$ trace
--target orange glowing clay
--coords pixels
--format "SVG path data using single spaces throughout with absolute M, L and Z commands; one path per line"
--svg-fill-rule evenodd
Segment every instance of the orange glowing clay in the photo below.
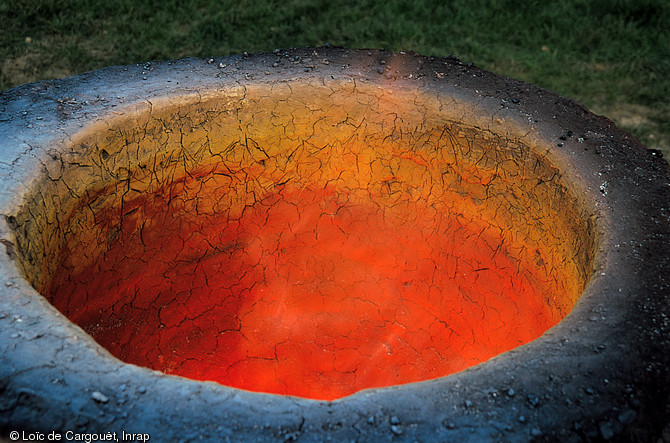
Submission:
M 355 202 L 332 190 L 299 189 L 265 196 L 233 221 L 225 214 L 202 221 L 182 217 L 182 207 L 157 193 L 141 206 L 141 218 L 129 218 L 104 254 L 79 273 L 55 280 L 53 292 L 56 307 L 67 313 L 109 351 L 125 361 L 200 380 L 210 380 L 245 389 L 323 399 L 335 399 L 363 389 L 418 381 L 443 376 L 466 368 L 536 338 L 558 320 L 541 301 L 548 295 L 530 271 L 520 271 L 496 238 L 477 219 L 464 222 L 452 214 L 406 213 L 402 219 L 386 219 L 373 202 Z
M 235 119 L 215 120 L 206 107 L 180 108 L 181 122 L 190 122 L 190 129 L 165 130 L 172 115 L 155 108 L 140 130 L 127 126 L 113 132 L 80 141 L 103 151 L 100 164 L 90 167 L 114 178 L 93 190 L 88 189 L 70 214 L 52 277 L 44 283 L 46 298 L 114 355 L 127 362 L 199 380 L 210 380 L 246 390 L 332 400 L 366 389 L 431 379 L 460 371 L 537 338 L 567 314 L 582 288 L 577 236 L 566 192 L 545 160 L 530 156 L 527 149 L 489 133 L 481 138 L 472 128 L 443 126 L 417 132 L 411 117 L 402 126 L 395 108 L 373 88 L 344 107 L 311 109 L 290 103 L 298 94 L 287 90 L 268 101 L 262 93 L 255 105 L 250 90 Z M 322 102 L 347 95 L 333 94 L 332 88 L 306 90 L 304 97 L 322 94 Z M 416 110 L 404 109 L 404 115 L 415 116 L 429 104 L 395 94 L 401 103 L 418 103 Z M 136 168 L 125 167 L 128 155 L 146 152 Z M 260 126 L 236 127 L 239 117 Z M 366 118 L 373 100 L 380 103 Z M 157 155 L 151 146 L 165 147 Z

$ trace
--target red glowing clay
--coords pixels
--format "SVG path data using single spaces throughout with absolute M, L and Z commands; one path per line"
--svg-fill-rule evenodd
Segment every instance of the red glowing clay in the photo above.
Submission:
M 330 400 L 366 389 L 431 379 L 459 371 L 535 339 L 561 318 L 547 307 L 551 288 L 531 270 L 523 269 L 507 249 L 498 232 L 485 222 L 459 212 L 457 202 L 452 202 L 453 211 L 435 211 L 421 205 L 402 210 L 380 209 L 378 200 L 354 198 L 341 189 L 280 185 L 235 212 L 217 209 L 223 195 L 230 192 L 230 176 L 202 175 L 181 180 L 153 194 L 123 202 L 122 208 L 96 214 L 96 224 L 111 226 L 104 250 L 82 267 L 72 263 L 81 244 L 67 243 L 60 270 L 50 284 L 49 300 L 113 354 L 127 362 L 199 380 L 210 380 L 241 389 Z

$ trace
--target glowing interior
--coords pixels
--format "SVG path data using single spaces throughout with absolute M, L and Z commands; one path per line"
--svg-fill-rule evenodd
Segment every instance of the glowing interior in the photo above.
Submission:
M 431 379 L 460 371 L 537 338 L 568 314 L 584 287 L 591 270 L 594 237 L 591 220 L 553 165 L 533 146 L 447 117 L 439 98 L 415 91 L 337 81 L 329 83 L 298 81 L 230 89 L 214 94 L 148 104 L 86 128 L 73 137 L 50 164 L 16 221 L 21 264 L 34 286 L 58 309 L 120 360 L 169 373 L 249 390 L 331 400 L 366 389 Z

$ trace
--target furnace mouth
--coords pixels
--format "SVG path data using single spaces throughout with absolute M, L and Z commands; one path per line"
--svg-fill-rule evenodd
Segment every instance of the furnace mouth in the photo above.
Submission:
M 670 230 L 670 168 L 608 119 L 550 91 L 486 72 L 457 60 L 373 50 L 302 48 L 269 53 L 111 67 L 70 78 L 25 85 L 0 94 L 0 437 L 21 430 L 61 434 L 146 433 L 154 440 L 341 441 L 658 440 L 668 433 L 670 355 L 668 290 Z
M 16 217 L 18 259 L 28 280 L 48 301 L 120 360 L 172 374 L 248 390 L 331 400 L 365 389 L 433 379 L 457 372 L 536 339 L 570 313 L 592 275 L 597 240 L 592 215 L 542 147 L 519 139 L 500 121 L 483 128 L 475 119 L 454 119 L 456 103 L 443 103 L 439 97 L 411 88 L 359 84 L 347 79 L 318 81 L 299 79 L 277 82 L 261 82 L 173 100 L 156 100 L 128 109 L 78 132 L 54 161 Z

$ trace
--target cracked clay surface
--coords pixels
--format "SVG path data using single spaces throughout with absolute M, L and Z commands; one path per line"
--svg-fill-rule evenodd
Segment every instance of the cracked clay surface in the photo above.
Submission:
M 564 244 L 561 234 L 576 239 L 570 228 L 582 222 L 568 219 L 560 211 L 575 212 L 568 194 L 553 168 L 508 140 L 454 123 L 436 128 L 421 106 L 444 106 L 428 98 L 395 108 L 405 98 L 347 82 L 322 85 L 275 85 L 270 88 L 244 88 L 237 101 L 198 102 L 163 111 L 152 105 L 144 124 L 136 128 L 110 123 L 109 128 L 75 143 L 93 151 L 91 168 L 116 179 L 101 190 L 84 189 L 63 230 L 60 255 L 45 293 L 52 304 L 123 361 L 199 380 L 210 380 L 249 390 L 330 400 L 367 389 L 437 378 L 462 370 L 535 339 L 567 314 L 582 288 L 586 250 L 574 249 L 565 260 L 566 248 L 579 248 L 582 240 Z M 125 166 L 127 156 L 139 156 L 148 153 L 134 169 Z M 81 177 L 61 177 L 68 190 L 81 192 L 67 182 Z

